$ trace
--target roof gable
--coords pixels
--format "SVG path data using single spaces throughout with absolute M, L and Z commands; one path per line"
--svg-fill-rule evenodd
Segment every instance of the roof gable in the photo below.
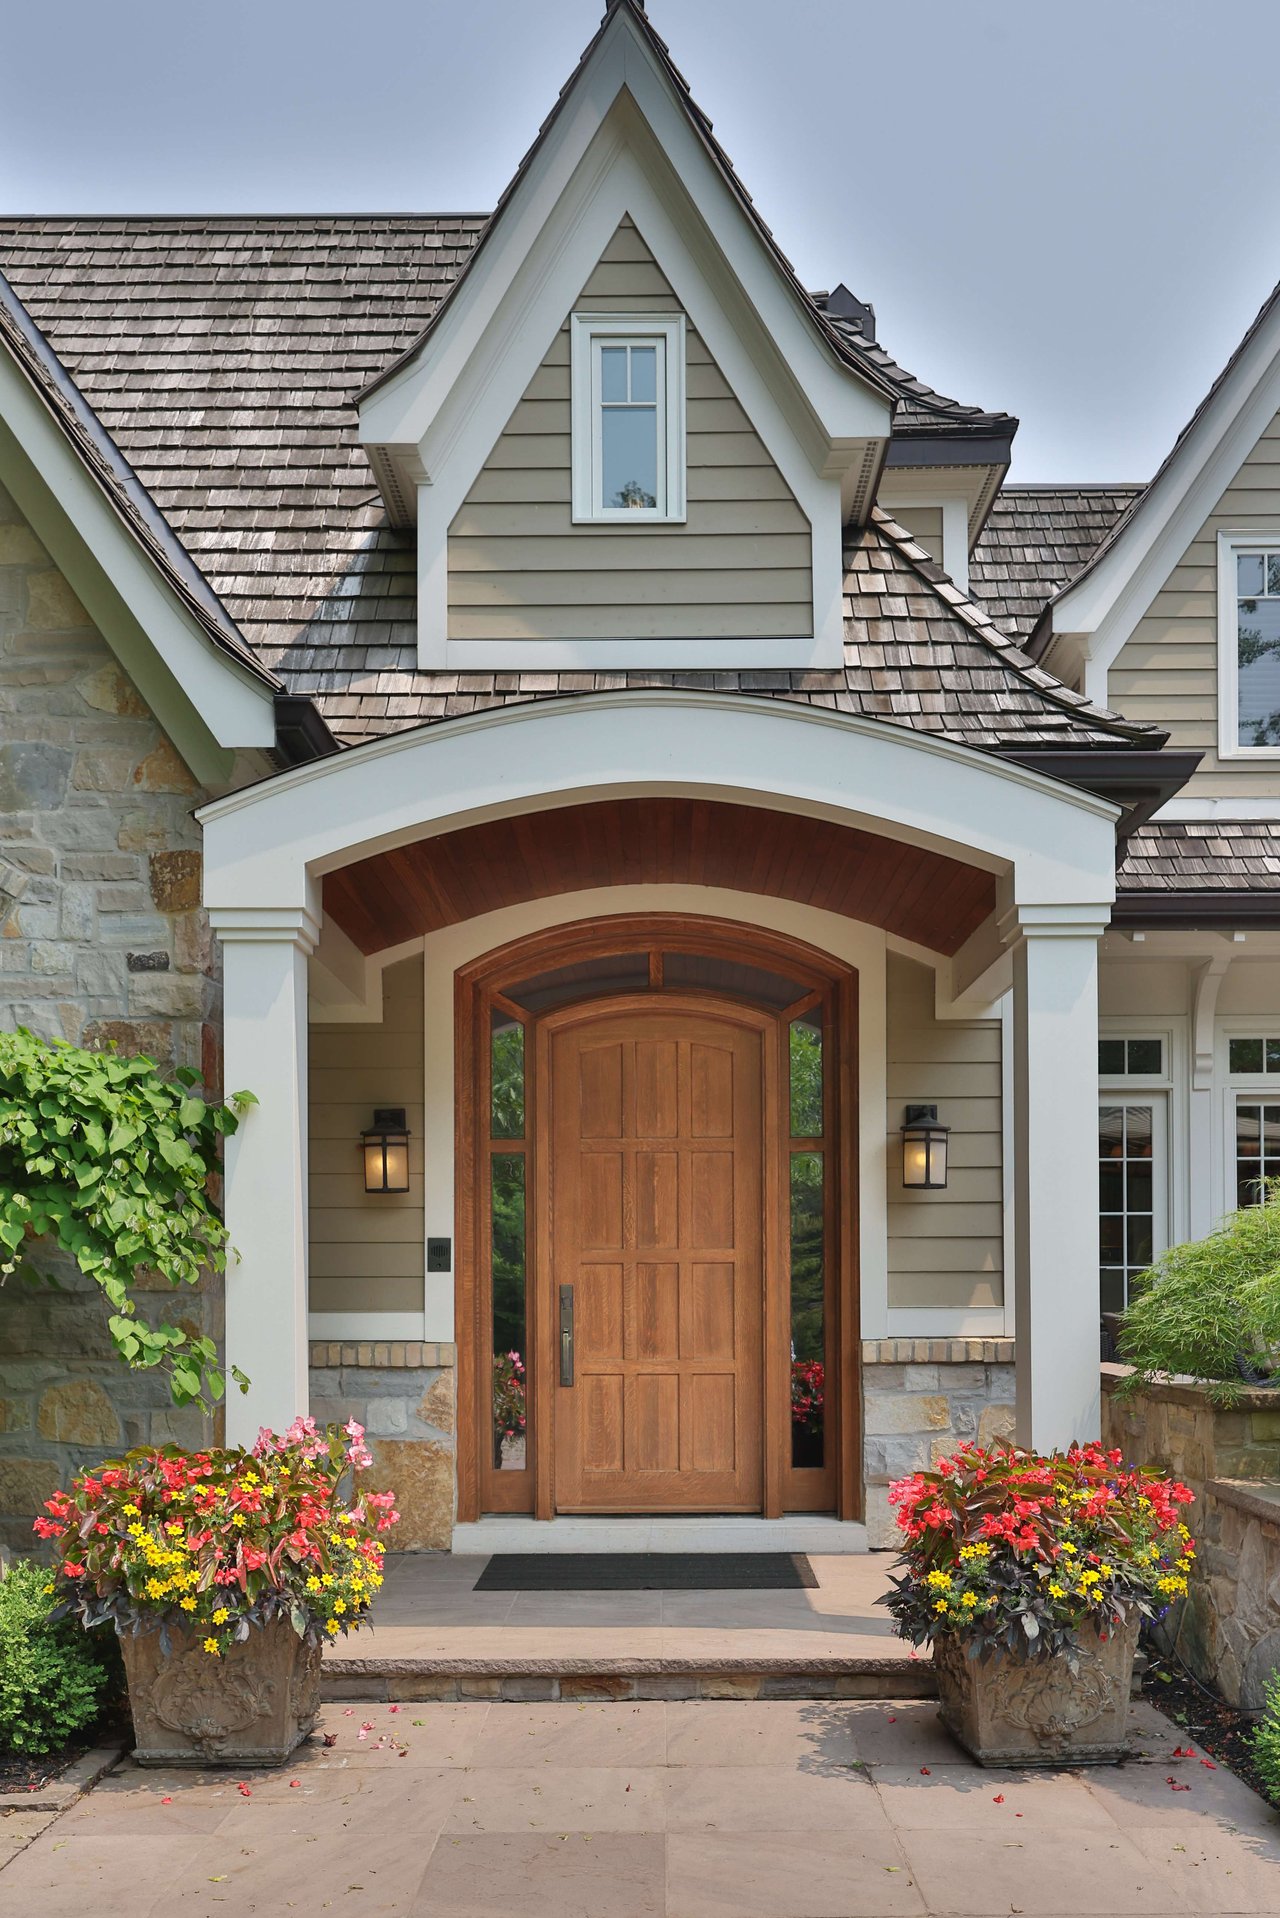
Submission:
M 651 28 L 630 0 L 617 0 L 452 290 L 409 355 L 361 401 L 360 435 L 394 520 L 418 517 L 420 660 L 424 666 L 462 663 L 447 641 L 445 532 L 587 278 L 622 219 L 632 219 L 809 518 L 824 552 L 815 567 L 814 630 L 808 653 L 789 652 L 799 664 L 832 662 L 840 651 L 838 538 L 843 521 L 866 519 L 892 422 L 891 387 L 877 369 L 839 338 L 798 284 L 709 139 Z M 635 657 L 618 664 L 667 664 L 667 659 Z M 760 655 L 760 664 L 780 663 L 781 655 Z
M 1042 654 L 1059 670 L 1082 665 L 1085 687 L 1094 697 L 1105 698 L 1106 677 L 1112 663 L 1271 420 L 1280 410 L 1280 289 L 1274 289 L 1237 348 L 1180 434 L 1152 481 L 1133 500 L 1077 575 L 1056 593 L 1046 609 L 1047 636 Z

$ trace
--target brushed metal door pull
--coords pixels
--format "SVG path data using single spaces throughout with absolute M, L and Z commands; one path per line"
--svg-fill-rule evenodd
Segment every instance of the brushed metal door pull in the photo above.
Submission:
M 559 1289 L 560 1381 L 561 1386 L 571 1387 L 574 1383 L 574 1289 L 572 1285 L 561 1285 Z

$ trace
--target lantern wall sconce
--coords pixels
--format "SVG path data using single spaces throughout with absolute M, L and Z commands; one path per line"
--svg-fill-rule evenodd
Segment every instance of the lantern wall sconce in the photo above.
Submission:
M 936 1105 L 913 1105 L 906 1108 L 902 1130 L 903 1152 L 903 1186 L 915 1190 L 941 1190 L 947 1186 L 948 1127 L 938 1121 Z
M 373 1126 L 362 1133 L 365 1191 L 376 1194 L 408 1192 L 409 1188 L 408 1137 L 405 1108 L 375 1108 Z

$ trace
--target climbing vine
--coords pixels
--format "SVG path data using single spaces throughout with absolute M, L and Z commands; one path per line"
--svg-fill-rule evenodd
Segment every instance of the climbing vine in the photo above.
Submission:
M 198 1095 L 199 1074 L 183 1068 L 166 1080 L 152 1060 L 84 1050 L 63 1042 L 47 1043 L 24 1029 L 0 1033 L 0 1284 L 18 1271 L 37 1282 L 41 1276 L 31 1258 L 38 1240 L 55 1242 L 103 1290 L 112 1340 L 124 1362 L 137 1369 L 166 1367 L 174 1402 L 208 1405 L 226 1389 L 213 1341 L 174 1323 L 150 1324 L 139 1315 L 134 1292 L 141 1274 L 156 1274 L 174 1287 L 196 1284 L 202 1270 L 223 1271 L 228 1253 L 227 1233 L 209 1195 L 220 1137 L 235 1132 L 240 1116 L 256 1102 L 251 1093 L 235 1093 L 228 1104 L 210 1103 Z M 248 1381 L 233 1367 L 232 1376 L 243 1390 Z

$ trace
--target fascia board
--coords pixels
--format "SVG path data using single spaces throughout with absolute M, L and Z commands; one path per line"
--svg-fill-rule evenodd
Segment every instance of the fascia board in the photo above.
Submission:
M 276 739 L 272 689 L 212 644 L 122 526 L 93 479 L 7 355 L 0 355 L 0 461 L 11 474 L 22 510 L 160 722 L 199 779 L 225 776 L 228 754 L 240 748 L 271 747 Z
M 501 225 L 469 269 L 451 304 L 417 358 L 361 406 L 359 432 L 362 443 L 402 447 L 419 446 L 466 369 L 475 342 L 492 324 L 505 303 L 514 303 L 514 280 L 584 161 L 606 168 L 612 156 L 606 122 L 625 91 L 671 176 L 691 200 L 767 331 L 828 443 L 885 436 L 890 418 L 888 402 L 825 347 L 693 129 L 635 30 L 620 16 L 620 32 L 605 38 L 588 69 L 578 77 L 569 110 L 562 114 L 501 214 Z M 562 290 L 565 311 L 582 281 Z M 594 157 L 589 151 L 603 133 Z
M 1127 528 L 1095 569 L 1051 603 L 1053 632 L 1080 638 L 1092 680 L 1104 686 L 1106 672 L 1235 475 L 1280 404 L 1280 306 L 1264 324 L 1174 454 L 1162 477 L 1144 493 Z

